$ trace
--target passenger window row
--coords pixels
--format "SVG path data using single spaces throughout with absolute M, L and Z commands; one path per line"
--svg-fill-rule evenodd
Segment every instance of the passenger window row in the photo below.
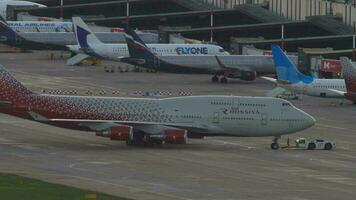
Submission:
M 240 106 L 248 106 L 261 107 L 265 107 L 266 105 L 267 104 L 263 104 L 251 103 L 240 103 Z
M 210 103 L 213 105 L 232 105 L 232 103 L 230 102 L 214 102 L 216 101 Z
M 301 119 L 285 119 L 275 118 L 271 118 L 270 121 L 296 121 L 294 122 L 299 121 L 304 121 Z
M 314 88 L 335 88 L 336 89 L 341 88 L 345 88 L 345 86 L 330 85 L 327 86 L 323 85 L 314 85 Z
M 182 115 L 179 117 L 183 118 L 196 119 L 201 119 L 202 117 L 203 116 L 193 115 Z
M 225 117 L 222 119 L 233 120 L 254 120 L 254 118 L 244 117 Z

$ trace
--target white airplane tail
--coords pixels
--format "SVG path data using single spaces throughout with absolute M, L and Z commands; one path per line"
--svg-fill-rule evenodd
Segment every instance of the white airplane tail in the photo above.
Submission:
M 73 17 L 72 20 L 76 37 L 77 41 L 81 48 L 88 49 L 90 49 L 90 46 L 95 45 L 99 45 L 103 44 L 95 35 L 83 20 L 79 17 Z

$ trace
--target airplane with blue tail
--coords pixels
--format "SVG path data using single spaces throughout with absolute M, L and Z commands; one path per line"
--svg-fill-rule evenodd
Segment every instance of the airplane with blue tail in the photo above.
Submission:
M 72 17 L 75 35 L 80 48 L 74 51 L 74 48 L 70 47 L 74 52 L 81 54 L 86 54 L 97 58 L 116 61 L 120 62 L 123 57 L 129 57 L 129 53 L 128 49 L 127 44 L 108 43 L 104 43 L 101 41 L 99 39 L 84 21 L 79 17 Z M 230 54 L 221 47 L 217 45 L 207 44 L 148 44 L 147 46 L 150 50 L 156 54 L 161 55 L 175 55 L 179 56 L 194 55 L 228 55 Z
M 123 59 L 120 61 L 146 68 L 164 72 L 175 73 L 182 73 L 213 74 L 212 82 L 218 82 L 220 77 L 220 82 L 227 83 L 227 78 L 238 78 L 245 81 L 251 81 L 255 80 L 258 74 L 271 74 L 275 72 L 272 56 L 256 55 L 193 55 L 179 56 L 171 55 L 167 56 L 163 55 L 158 55 L 151 51 L 135 32 L 128 27 L 125 31 L 125 35 L 128 46 L 130 57 Z M 296 56 L 289 56 L 294 62 L 298 61 Z
M 299 94 L 303 94 L 311 96 L 328 97 L 341 98 L 345 96 L 335 91 L 341 91 L 345 92 L 346 88 L 344 79 L 321 79 L 310 76 L 303 74 L 297 69 L 296 65 L 292 62 L 278 45 L 272 45 L 272 52 L 276 70 L 277 79 L 272 78 L 268 77 L 262 77 L 264 79 L 277 84 L 280 87 L 285 89 Z
M 47 43 L 35 41 L 25 38 L 15 31 L 9 27 L 8 23 L 0 16 L 0 43 L 11 46 L 23 49 L 42 50 L 69 50 L 68 47 L 61 45 Z

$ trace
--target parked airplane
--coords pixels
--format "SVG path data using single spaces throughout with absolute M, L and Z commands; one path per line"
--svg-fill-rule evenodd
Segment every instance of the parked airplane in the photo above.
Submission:
M 272 52 L 276 69 L 277 79 L 266 77 L 262 77 L 265 79 L 274 83 L 278 86 L 293 92 L 304 94 L 312 96 L 329 97 L 342 97 L 344 96 L 332 90 L 339 90 L 344 91 L 346 90 L 345 83 L 343 79 L 319 79 L 309 76 L 302 74 L 297 68 L 290 60 L 278 45 L 272 45 Z
M 72 24 L 71 22 L 53 21 L 7 21 L 7 23 L 11 29 L 12 29 L 17 32 L 66 32 L 73 32 Z
M 0 3 L 0 14 L 2 18 L 7 19 L 7 12 L 8 6 L 32 6 L 43 7 L 47 7 L 44 5 L 28 1 L 12 0 L 1 0 Z
M 227 78 L 240 78 L 241 80 L 250 81 L 255 80 L 257 73 L 263 74 L 274 73 L 275 69 L 273 63 L 273 58 L 270 56 L 265 56 L 261 55 L 257 56 L 251 55 L 188 55 L 184 56 L 166 55 L 158 55 L 152 52 L 140 38 L 130 29 L 125 30 L 125 35 L 128 46 L 130 57 L 121 59 L 122 62 L 160 71 L 176 73 L 190 73 L 213 74 L 212 82 L 218 82 L 219 80 L 218 76 L 222 76 L 219 82 L 227 83 Z M 290 57 L 296 61 L 297 57 Z
M 25 32 L 17 32 L 10 28 L 5 20 L 0 16 L 0 42 L 4 44 L 24 49 L 43 50 L 49 50 L 47 49 L 56 50 L 68 50 L 68 46 L 67 48 L 66 45 L 77 45 L 77 41 L 74 33 L 72 32 L 45 33 Z M 124 33 L 118 33 L 105 32 L 101 33 L 95 33 L 96 35 L 101 41 L 111 43 L 126 43 Z M 157 34 L 144 32 L 137 33 L 145 39 L 145 41 L 152 43 L 157 43 L 158 39 Z
M 84 96 L 60 96 L 34 93 L 26 88 L 0 65 L 0 112 L 11 115 L 55 126 L 72 129 L 87 131 L 95 131 L 98 136 L 109 137 L 113 140 L 126 141 L 129 145 L 146 143 L 151 144 L 171 143 L 184 144 L 187 137 L 220 136 L 232 136 L 251 137 L 274 136 L 274 141 L 271 145 L 272 149 L 279 149 L 278 139 L 281 135 L 293 133 L 310 127 L 315 124 L 315 118 L 295 107 L 288 101 L 276 98 L 262 97 L 216 96 L 200 96 L 178 97 L 160 99 L 138 98 L 119 98 Z
M 76 46 L 67 46 L 73 51 L 79 53 L 84 53 L 94 57 L 111 60 L 117 61 L 121 61 L 121 58 L 130 56 L 128 51 L 127 44 L 105 44 L 101 42 L 84 22 L 80 17 L 73 17 L 72 19 L 77 40 L 80 47 L 78 50 Z M 148 48 L 153 52 L 158 55 L 222 55 L 230 55 L 221 47 L 216 45 L 204 44 L 147 44 Z
M 0 43 L 2 43 L 11 46 L 24 49 L 41 50 L 67 50 L 69 49 L 65 46 L 54 44 L 30 40 L 23 37 L 9 27 L 6 21 L 0 16 Z
M 343 75 L 347 90 L 345 93 L 345 91 L 341 91 L 336 89 L 332 89 L 333 91 L 345 96 L 346 98 L 347 99 L 351 101 L 355 104 L 356 104 L 356 69 L 353 63 L 346 57 L 341 57 L 340 60 L 341 60 L 342 70 L 342 75 Z

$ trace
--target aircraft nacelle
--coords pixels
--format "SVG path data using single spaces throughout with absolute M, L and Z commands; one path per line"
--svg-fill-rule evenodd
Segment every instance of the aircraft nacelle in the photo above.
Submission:
M 96 133 L 97 136 L 108 137 L 112 140 L 124 141 L 128 140 L 133 133 L 133 128 L 130 126 L 126 126 L 122 125 L 124 126 L 116 126 L 112 127 L 105 131 L 99 132 Z
M 187 138 L 187 131 L 182 129 L 166 129 L 164 133 L 164 138 L 165 143 L 176 144 L 186 144 Z
M 240 78 L 241 80 L 248 81 L 253 81 L 255 80 L 257 76 L 256 71 L 240 71 L 236 73 L 232 73 L 227 76 L 230 78 Z
M 257 76 L 255 71 L 242 71 L 240 72 L 241 74 L 240 79 L 246 81 L 254 81 L 256 79 L 256 75 Z

